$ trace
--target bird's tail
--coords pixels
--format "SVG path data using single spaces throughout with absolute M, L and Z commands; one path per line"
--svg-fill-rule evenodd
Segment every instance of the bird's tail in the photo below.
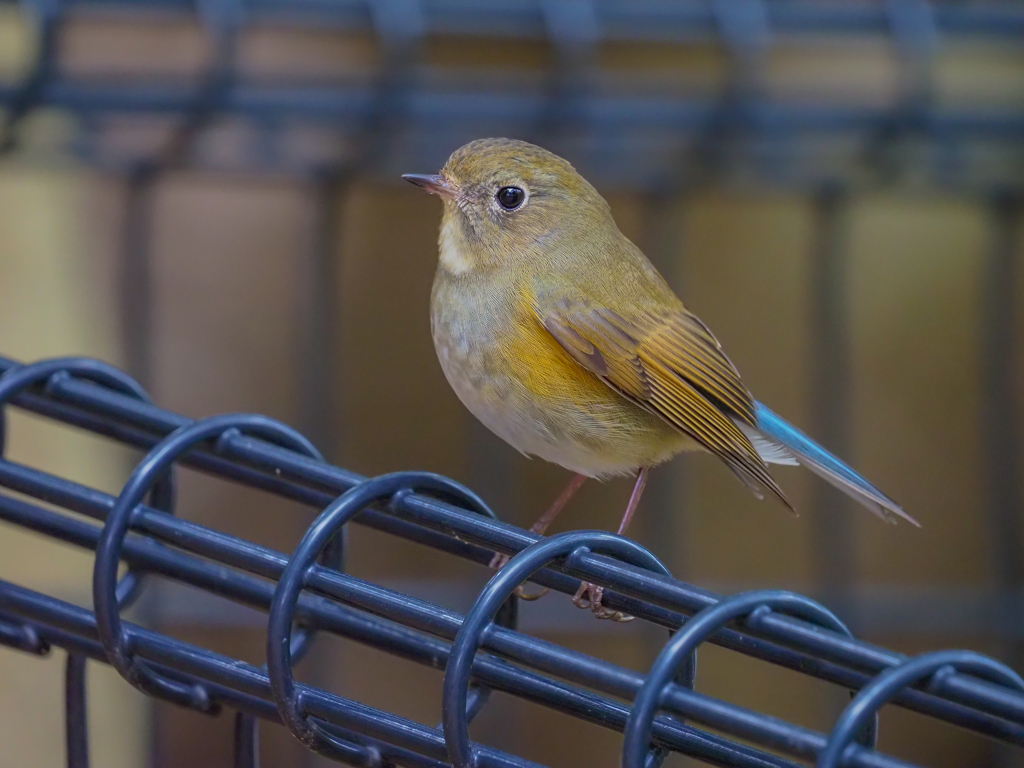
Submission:
M 896 523 L 898 516 L 919 527 L 919 523 L 898 505 L 847 465 L 762 404 L 755 402 L 758 434 L 752 436 L 755 447 L 764 460 L 771 463 L 802 464 L 854 499 L 887 522 Z

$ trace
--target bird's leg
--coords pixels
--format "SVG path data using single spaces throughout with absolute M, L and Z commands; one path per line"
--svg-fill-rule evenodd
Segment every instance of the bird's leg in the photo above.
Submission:
M 553 503 L 535 523 L 531 526 L 530 531 L 541 536 L 557 517 L 587 478 L 581 474 L 576 474 Z M 496 553 L 488 566 L 493 569 L 499 569 L 511 558 L 507 555 Z M 537 594 L 527 595 L 520 586 L 515 590 L 515 594 L 523 600 L 536 600 L 548 592 L 547 587 Z
M 634 617 L 625 615 L 618 611 L 611 611 L 604 608 L 601 603 L 603 592 L 603 588 L 588 582 L 582 582 L 573 600 L 574 604 L 581 608 L 590 608 L 598 619 L 612 619 L 620 622 L 631 621 Z M 648 478 L 649 468 L 644 467 L 639 469 L 631 496 L 617 533 L 623 535 L 636 511 Z
M 630 523 L 635 513 L 648 479 L 650 467 L 643 467 L 638 470 L 636 481 L 625 512 L 617 532 L 618 535 L 623 535 Z

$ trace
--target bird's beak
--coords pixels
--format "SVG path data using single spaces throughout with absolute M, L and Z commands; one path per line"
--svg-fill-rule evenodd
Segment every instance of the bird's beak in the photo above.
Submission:
M 428 192 L 434 194 L 450 199 L 455 198 L 455 191 L 443 176 L 439 175 L 413 174 L 406 174 L 401 177 L 411 183 L 424 189 Z

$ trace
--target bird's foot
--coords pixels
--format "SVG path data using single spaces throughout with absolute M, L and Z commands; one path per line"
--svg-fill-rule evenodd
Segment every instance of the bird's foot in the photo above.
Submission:
M 519 586 L 515 589 L 513 594 L 525 601 L 534 601 L 544 596 L 550 589 L 544 588 L 538 593 L 529 594 L 524 591 L 523 586 Z M 496 553 L 488 565 L 493 570 L 498 570 L 504 566 L 510 559 L 510 555 Z
M 604 607 L 602 603 L 603 588 L 588 582 L 582 582 L 572 600 L 575 605 L 582 609 L 590 609 L 597 619 L 610 619 L 617 622 L 631 622 L 635 617 L 624 614 L 620 611 L 611 610 Z

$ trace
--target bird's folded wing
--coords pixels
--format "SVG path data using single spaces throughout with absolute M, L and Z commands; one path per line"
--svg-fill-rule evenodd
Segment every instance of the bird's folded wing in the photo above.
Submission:
M 793 508 L 770 474 L 764 462 L 736 421 L 755 426 L 754 401 L 716 340 L 703 323 L 684 309 L 633 313 L 627 318 L 605 307 L 561 300 L 554 302 L 535 303 L 534 309 L 541 324 L 571 357 L 625 397 L 656 414 L 723 460 L 743 481 L 755 489 L 758 484 L 775 493 L 788 507 Z

